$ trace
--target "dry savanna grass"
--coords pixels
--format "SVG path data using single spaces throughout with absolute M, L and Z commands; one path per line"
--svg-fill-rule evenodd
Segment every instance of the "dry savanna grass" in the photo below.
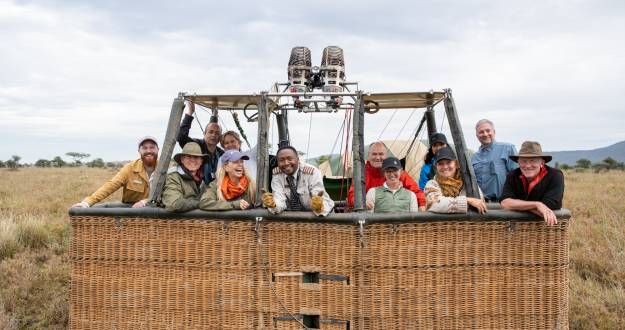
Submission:
M 113 170 L 83 168 L 40 169 L 27 168 L 17 171 L 0 170 L 0 329 L 59 329 L 67 327 L 68 308 L 69 265 L 67 255 L 69 231 L 67 210 L 70 205 L 81 200 L 114 174 Z M 567 173 L 564 205 L 573 212 L 571 227 L 570 306 L 570 325 L 572 329 L 616 329 L 624 327 L 625 318 L 625 172 L 594 173 Z M 120 195 L 118 191 L 110 200 L 119 200 Z

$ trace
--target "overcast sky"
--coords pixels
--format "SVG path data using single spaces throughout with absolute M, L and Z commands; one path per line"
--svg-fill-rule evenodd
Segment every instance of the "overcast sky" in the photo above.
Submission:
M 319 64 L 323 47 L 336 44 L 344 49 L 347 79 L 360 82 L 360 89 L 370 92 L 452 90 L 468 145 L 474 149 L 478 146 L 473 126 L 480 118 L 489 118 L 496 123 L 497 139 L 519 145 L 527 139 L 540 141 L 545 150 L 592 149 L 625 140 L 625 1 L 435 1 L 429 2 L 312 1 L 308 2 L 268 1 L 90 1 L 0 1 L 0 160 L 18 154 L 27 162 L 61 156 L 70 151 L 85 152 L 105 160 L 126 160 L 136 158 L 136 138 L 148 134 L 163 139 L 173 98 L 181 91 L 201 93 L 252 93 L 268 89 L 274 81 L 285 81 L 290 50 L 294 45 L 310 47 L 314 64 Z M 290 127 L 294 145 L 313 156 L 330 152 L 343 119 L 343 114 L 313 116 L 300 114 Z M 408 138 L 416 127 L 422 112 L 399 111 L 382 135 L 382 139 Z M 366 142 L 377 140 L 394 111 L 366 116 Z M 244 124 L 252 143 L 256 140 L 256 124 Z M 449 132 L 440 107 L 438 118 L 444 132 Z M 209 114 L 199 110 L 200 122 L 207 123 Z M 226 113 L 223 120 L 229 129 L 235 128 Z M 201 136 L 199 128 L 195 126 L 191 135 Z M 312 129 L 310 144 L 308 138 L 309 124 Z

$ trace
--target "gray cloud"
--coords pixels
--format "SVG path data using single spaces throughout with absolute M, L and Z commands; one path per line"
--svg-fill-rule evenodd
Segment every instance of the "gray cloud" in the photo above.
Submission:
M 625 139 L 622 111 L 624 104 L 619 92 L 623 90 L 625 11 L 622 2 L 552 1 L 537 3 L 502 3 L 490 1 L 413 3 L 343 2 L 322 1 L 292 5 L 281 2 L 172 3 L 162 2 L 5 1 L 0 3 L 0 42 L 6 46 L 0 54 L 0 138 L 11 143 L 0 144 L 0 160 L 16 153 L 28 161 L 61 155 L 68 151 L 84 151 L 109 160 L 134 158 L 134 138 L 147 133 L 163 137 L 171 102 L 178 92 L 257 92 L 286 79 L 286 65 L 291 47 L 305 44 L 313 51 L 313 62 L 319 62 L 323 46 L 340 45 L 345 49 L 348 80 L 359 81 L 362 89 L 369 91 L 453 89 L 467 141 L 472 148 L 478 147 L 473 134 L 473 123 L 486 116 L 497 123 L 498 138 L 518 144 L 528 138 L 539 140 L 549 150 L 595 148 Z M 343 117 L 314 116 L 310 153 L 314 155 L 329 152 Z M 308 115 L 293 115 L 302 120 L 291 120 L 293 139 L 300 149 L 308 148 Z M 367 140 L 376 139 L 392 113 L 367 116 Z M 383 137 L 393 139 L 411 113 L 398 113 Z M 400 137 L 407 138 L 421 116 L 417 113 Z M 250 138 L 255 141 L 255 124 L 244 124 Z M 226 113 L 224 121 L 234 127 Z

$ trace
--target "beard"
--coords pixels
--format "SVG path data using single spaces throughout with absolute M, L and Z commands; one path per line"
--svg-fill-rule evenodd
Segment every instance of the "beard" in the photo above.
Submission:
M 141 158 L 145 166 L 151 167 L 155 165 L 157 161 L 158 155 L 159 154 L 151 153 L 146 153 L 141 155 Z M 153 156 L 154 157 L 149 157 L 149 156 Z

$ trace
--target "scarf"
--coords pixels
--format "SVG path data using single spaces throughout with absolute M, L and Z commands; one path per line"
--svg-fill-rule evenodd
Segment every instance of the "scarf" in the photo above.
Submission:
M 247 190 L 249 185 L 249 181 L 245 175 L 241 177 L 238 186 L 233 183 L 228 175 L 225 175 L 220 187 L 222 193 L 225 199 L 229 201 L 237 198 L 244 194 Z
M 521 173 L 520 177 L 524 188 L 528 195 L 529 195 L 534 187 L 547 175 L 548 171 L 546 167 L 542 166 L 539 173 L 532 181 L 528 183 L 527 178 L 523 175 Z
M 454 176 L 454 177 L 445 178 L 438 175 L 435 176 L 435 179 L 439 185 L 441 189 L 443 196 L 448 197 L 458 197 L 463 187 L 463 182 L 458 170 Z
M 203 174 L 202 167 L 201 167 L 196 171 L 193 173 L 188 170 L 184 165 L 180 164 L 179 166 L 183 171 L 185 173 L 191 177 L 195 183 L 199 186 L 203 179 Z

